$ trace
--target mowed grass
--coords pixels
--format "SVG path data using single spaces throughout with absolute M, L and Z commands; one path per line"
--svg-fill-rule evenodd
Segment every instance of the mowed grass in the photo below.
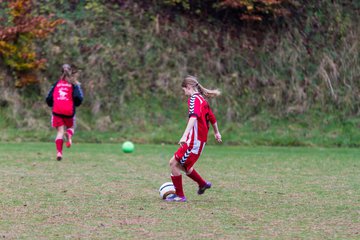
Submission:
M 137 145 L 134 154 L 122 154 L 120 144 L 76 144 L 70 149 L 65 149 L 63 162 L 56 162 L 53 143 L 0 143 L 0 238 L 7 239 L 169 239 L 178 237 L 182 239 L 360 239 L 360 149 L 285 148 L 271 147 L 248 147 L 206 146 L 203 155 L 195 166 L 202 176 L 213 183 L 213 188 L 201 196 L 196 195 L 197 185 L 184 175 L 183 177 L 188 203 L 166 203 L 159 198 L 158 189 L 161 184 L 170 180 L 169 175 L 168 160 L 176 149 L 177 145 Z

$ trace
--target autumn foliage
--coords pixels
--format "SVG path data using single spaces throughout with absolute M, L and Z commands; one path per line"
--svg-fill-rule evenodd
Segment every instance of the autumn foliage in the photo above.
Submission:
M 0 28 L 0 55 L 6 66 L 8 66 L 14 73 L 17 79 L 16 84 L 17 87 L 21 87 L 31 83 L 35 83 L 38 81 L 36 77 L 36 70 L 43 68 L 46 61 L 45 59 L 38 58 L 35 47 L 35 40 L 45 38 L 56 29 L 57 25 L 64 23 L 63 19 L 51 20 L 52 16 L 32 16 L 32 4 L 31 0 L 12 0 L 6 5 L 7 9 L 7 21 L 2 21 L 1 25 L 7 25 Z

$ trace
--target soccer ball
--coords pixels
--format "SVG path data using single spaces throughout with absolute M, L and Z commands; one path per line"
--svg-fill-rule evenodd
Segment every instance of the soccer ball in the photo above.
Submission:
M 125 141 L 122 145 L 122 149 L 124 153 L 131 153 L 133 152 L 135 147 L 133 143 L 130 141 Z
M 163 184 L 162 184 L 160 188 L 159 189 L 159 193 L 161 198 L 164 199 L 171 194 L 175 194 L 176 193 L 175 188 L 172 182 L 167 182 Z

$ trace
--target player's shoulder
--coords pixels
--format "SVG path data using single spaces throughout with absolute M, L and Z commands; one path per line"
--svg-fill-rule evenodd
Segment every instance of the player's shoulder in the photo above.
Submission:
M 207 101 L 205 99 L 201 94 L 197 93 L 196 93 L 192 95 L 189 97 L 189 102 L 194 102 L 192 103 L 199 102 L 201 104 Z
M 55 83 L 54 81 L 52 85 L 55 86 L 57 85 L 57 82 L 58 84 L 60 80 L 56 80 Z

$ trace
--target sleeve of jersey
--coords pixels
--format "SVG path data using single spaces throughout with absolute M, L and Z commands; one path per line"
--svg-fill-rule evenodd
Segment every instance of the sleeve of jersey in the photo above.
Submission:
M 46 102 L 49 107 L 52 107 L 53 105 L 53 93 L 55 85 L 56 84 L 54 84 L 49 91 L 46 98 Z
M 83 93 L 81 87 L 79 85 L 75 85 L 74 88 L 74 94 L 73 92 L 74 99 L 74 103 L 76 107 L 80 106 L 83 100 Z
M 217 121 L 215 116 L 210 108 L 209 109 L 209 113 L 208 117 L 209 115 L 209 120 L 211 124 L 215 124 Z
M 198 118 L 197 117 L 201 116 L 201 105 L 200 101 L 196 96 L 192 96 L 188 101 L 189 118 L 194 117 Z

